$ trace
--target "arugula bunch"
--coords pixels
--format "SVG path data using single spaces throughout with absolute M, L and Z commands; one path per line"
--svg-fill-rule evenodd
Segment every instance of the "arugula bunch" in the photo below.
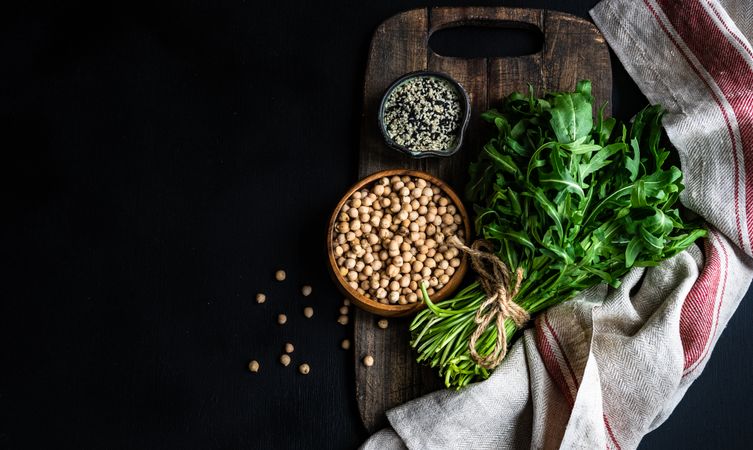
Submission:
M 523 268 L 524 280 L 515 301 L 531 314 L 567 300 L 584 290 L 603 282 L 615 288 L 632 266 L 653 266 L 685 249 L 707 232 L 697 224 L 684 222 L 675 206 L 683 188 L 681 171 L 675 166 L 663 167 L 670 153 L 662 147 L 661 106 L 649 106 L 638 114 L 629 127 L 603 115 L 604 106 L 593 118 L 590 81 L 580 81 L 574 92 L 551 93 L 537 99 L 530 87 L 528 95 L 513 93 L 505 99 L 500 110 L 487 111 L 481 117 L 496 126 L 497 135 L 484 146 L 478 160 L 470 166 L 470 180 L 466 195 L 473 204 L 476 235 L 493 243 L 498 257 L 512 270 Z M 447 387 L 460 388 L 473 381 L 487 378 L 491 372 L 472 361 L 467 343 L 475 328 L 474 315 L 487 296 L 476 281 L 452 298 L 434 304 L 424 291 L 427 307 L 411 322 L 412 346 L 418 350 L 418 361 L 439 369 Z M 497 330 L 490 325 L 478 339 L 476 350 L 482 357 L 494 351 Z M 509 343 L 517 330 L 509 319 L 504 323 Z

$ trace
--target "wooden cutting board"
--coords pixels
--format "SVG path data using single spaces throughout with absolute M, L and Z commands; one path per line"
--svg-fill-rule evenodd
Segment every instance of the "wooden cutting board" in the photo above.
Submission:
M 359 163 L 359 179 L 382 169 L 409 168 L 428 172 L 446 181 L 459 193 L 463 193 L 469 162 L 475 159 L 481 146 L 495 131 L 481 122 L 478 114 L 496 105 L 511 91 L 526 91 L 529 82 L 538 90 L 573 90 L 579 79 L 592 79 L 596 106 L 611 99 L 611 69 L 608 49 L 599 31 L 589 21 L 567 14 L 553 11 L 494 7 L 443 7 L 410 10 L 391 17 L 379 26 L 372 39 L 366 69 Z M 472 117 L 464 147 L 452 157 L 414 160 L 385 146 L 377 126 L 377 111 L 381 97 L 391 82 L 407 72 L 427 69 L 447 73 L 464 86 L 470 96 L 472 107 Z M 377 317 L 357 308 L 354 328 L 356 392 L 361 417 L 370 433 L 386 425 L 385 411 L 414 398 L 441 388 L 443 384 L 434 370 L 415 364 L 415 354 L 409 346 L 409 319 L 390 319 L 389 329 L 383 330 L 376 326 Z M 543 49 L 538 53 L 516 58 L 486 58 L 464 59 L 439 56 L 428 47 L 429 36 L 435 31 L 461 25 L 474 25 L 509 28 L 537 27 L 544 35 Z M 368 369 L 360 362 L 366 354 L 374 356 L 375 364 Z

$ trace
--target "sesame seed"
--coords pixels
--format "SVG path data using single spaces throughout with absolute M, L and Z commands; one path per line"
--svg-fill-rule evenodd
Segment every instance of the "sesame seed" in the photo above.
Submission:
M 461 122 L 462 109 L 459 95 L 455 87 L 447 80 L 432 76 L 418 76 L 406 80 L 391 91 L 385 103 L 383 120 L 387 134 L 395 143 L 415 151 L 446 151 L 455 145 Z

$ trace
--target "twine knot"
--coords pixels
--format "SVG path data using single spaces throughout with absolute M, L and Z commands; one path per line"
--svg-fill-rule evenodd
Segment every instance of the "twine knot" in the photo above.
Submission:
M 510 318 L 519 329 L 528 321 L 530 317 L 527 311 L 520 306 L 513 300 L 519 291 L 523 276 L 523 268 L 516 268 L 514 284 L 511 290 L 511 274 L 509 268 L 494 254 L 492 245 L 489 241 L 475 240 L 469 248 L 456 236 L 451 236 L 447 242 L 465 253 L 470 257 L 472 266 L 479 278 L 479 282 L 487 298 L 478 309 L 474 320 L 477 326 L 469 340 L 469 350 L 474 361 L 479 365 L 489 370 L 498 366 L 504 358 L 507 352 L 507 337 L 504 325 L 505 319 Z M 476 342 L 493 321 L 497 330 L 494 350 L 488 355 L 482 357 L 476 350 Z

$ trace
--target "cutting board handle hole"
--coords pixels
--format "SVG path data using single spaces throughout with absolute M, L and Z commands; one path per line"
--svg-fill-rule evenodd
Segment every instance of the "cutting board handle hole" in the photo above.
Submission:
M 469 58 L 518 57 L 537 53 L 542 50 L 544 39 L 543 33 L 535 26 L 519 22 L 481 22 L 477 24 L 464 24 L 441 29 L 431 34 L 428 44 L 430 49 L 435 53 L 441 56 L 461 58 Z

